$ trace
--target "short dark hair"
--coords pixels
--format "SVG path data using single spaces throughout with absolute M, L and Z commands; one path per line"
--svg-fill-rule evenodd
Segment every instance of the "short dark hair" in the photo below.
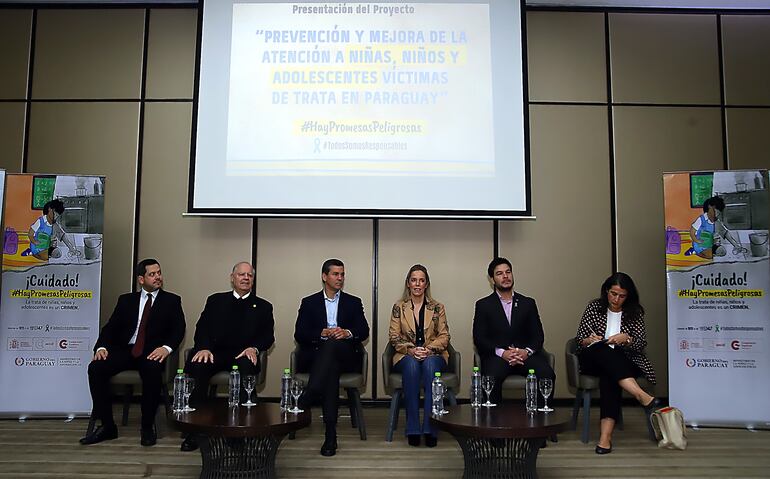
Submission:
M 724 200 L 720 196 L 715 196 L 709 198 L 704 201 L 703 206 L 703 211 L 708 212 L 710 206 L 712 206 L 717 210 L 721 212 L 724 210 L 725 206 Z
M 322 274 L 328 274 L 331 269 L 332 266 L 344 267 L 344 263 L 341 260 L 332 258 L 333 259 L 327 259 L 323 264 L 321 270 Z
M 141 261 L 136 265 L 135 270 L 135 276 L 144 276 L 146 273 L 146 268 L 151 265 L 160 264 L 157 260 L 153 258 L 148 258 Z
M 612 286 L 618 286 L 626 291 L 627 295 L 622 307 L 623 311 L 629 313 L 634 316 L 644 314 L 644 309 L 640 303 L 638 291 L 632 279 L 628 274 L 621 272 L 615 272 L 604 281 L 601 288 L 600 301 L 604 309 L 609 308 L 609 302 L 607 298 L 608 292 Z
M 43 214 L 47 215 L 50 209 L 52 209 L 60 215 L 64 212 L 65 208 L 63 202 L 58 199 L 54 199 L 44 204 L 43 209 Z
M 491 278 L 493 277 L 495 268 L 500 265 L 503 264 L 507 265 L 512 271 L 512 265 L 509 260 L 503 257 L 496 257 L 489 263 L 487 271 L 489 277 Z

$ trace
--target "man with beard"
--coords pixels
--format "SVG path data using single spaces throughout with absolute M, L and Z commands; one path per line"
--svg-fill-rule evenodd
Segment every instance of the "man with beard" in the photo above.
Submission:
M 555 379 L 555 374 L 542 350 L 544 339 L 543 329 L 535 300 L 513 290 L 514 283 L 511 264 L 507 259 L 497 257 L 490 262 L 487 271 L 495 290 L 488 296 L 476 301 L 473 325 L 473 337 L 476 348 L 481 360 L 482 375 L 495 377 L 495 381 L 491 396 L 492 402 L 499 402 L 502 398 L 502 383 L 508 375 L 526 376 L 529 369 L 534 369 L 537 377 Z M 542 405 L 543 400 L 538 394 L 538 404 Z
M 184 337 L 186 325 L 180 297 L 162 289 L 163 279 L 159 262 L 154 259 L 145 259 L 138 263 L 135 272 L 141 291 L 121 295 L 109 320 L 102 329 L 94 349 L 94 357 L 88 368 L 89 383 L 93 404 L 92 417 L 102 424 L 80 440 L 81 444 L 88 445 L 117 438 L 119 433 L 113 418 L 110 389 L 110 378 L 125 370 L 137 370 L 142 380 L 141 417 L 141 446 L 151 446 L 156 443 L 157 435 L 154 425 L 156 411 L 161 401 L 162 373 L 165 367 L 164 363 L 169 354 L 179 346 Z

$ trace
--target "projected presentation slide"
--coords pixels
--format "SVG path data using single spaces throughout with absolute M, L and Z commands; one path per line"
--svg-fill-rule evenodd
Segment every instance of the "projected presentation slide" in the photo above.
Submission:
M 402 6 L 365 4 L 327 7 L 311 4 L 239 4 L 234 6 L 228 118 L 227 174 L 340 175 L 494 175 L 494 163 L 489 8 L 483 4 Z M 313 29 L 297 29 L 298 15 L 314 17 Z M 393 14 L 406 17 L 394 31 Z M 464 116 L 456 118 L 451 113 L 462 111 Z
M 461 216 L 497 212 L 520 214 L 527 209 L 526 153 L 524 130 L 520 4 L 508 0 L 442 3 L 318 2 L 241 2 L 208 0 L 204 4 L 191 210 L 247 210 L 263 213 L 365 212 L 374 216 L 396 211 L 408 214 L 456 213 Z M 397 193 L 404 188 L 428 189 L 431 193 L 418 204 Z M 342 197 L 330 197 L 325 188 L 332 184 L 346 192 Z M 501 196 L 489 198 L 490 189 L 501 189 Z

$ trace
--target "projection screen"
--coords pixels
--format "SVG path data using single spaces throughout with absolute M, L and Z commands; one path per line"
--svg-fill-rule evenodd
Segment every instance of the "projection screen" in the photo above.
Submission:
M 208 0 L 202 6 L 188 210 L 192 214 L 242 214 L 266 216 L 411 217 L 499 218 L 530 215 L 529 173 L 522 2 L 508 0 L 420 2 L 284 2 Z

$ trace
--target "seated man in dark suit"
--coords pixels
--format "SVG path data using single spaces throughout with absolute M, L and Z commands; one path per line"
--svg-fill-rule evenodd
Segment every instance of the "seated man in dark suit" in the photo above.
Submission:
M 542 350 L 544 339 L 543 328 L 534 299 L 525 296 L 513 290 L 512 264 L 505 258 L 495 258 L 490 262 L 487 272 L 494 284 L 494 292 L 476 302 L 473 324 L 473 337 L 476 348 L 481 360 L 481 370 L 483 375 L 494 376 L 495 382 L 491 397 L 492 402 L 499 402 L 502 398 L 502 383 L 506 377 L 513 374 L 526 376 L 529 369 L 534 369 L 537 377 L 555 379 L 555 374 Z M 542 405 L 543 400 L 538 393 L 538 404 Z
M 88 368 L 89 383 L 93 404 L 92 417 L 102 422 L 93 432 L 80 439 L 80 443 L 86 445 L 117 438 L 118 434 L 112 413 L 110 378 L 123 370 L 137 370 L 142 378 L 141 419 L 141 445 L 146 446 L 155 445 L 157 434 L 154 427 L 155 415 L 161 400 L 162 372 L 165 367 L 164 362 L 170 353 L 179 346 L 184 337 L 186 325 L 180 297 L 172 293 L 162 290 L 163 280 L 159 263 L 153 259 L 146 259 L 137 264 L 135 271 L 141 291 L 121 295 L 110 318 L 102 329 L 94 348 L 95 354 Z
M 320 450 L 322 456 L 333 456 L 337 450 L 336 427 L 338 413 L 339 379 L 343 372 L 360 372 L 362 347 L 361 342 L 369 337 L 369 326 L 365 318 L 361 300 L 342 291 L 345 276 L 344 265 L 339 259 L 329 259 L 323 263 L 321 277 L 324 288 L 319 292 L 302 299 L 295 327 L 295 339 L 299 346 L 297 358 L 297 369 L 301 372 L 310 371 L 309 382 L 299 402 L 299 407 L 303 409 L 320 400 L 325 424 L 325 440 Z
M 185 366 L 185 371 L 195 379 L 195 387 L 190 399 L 191 405 L 201 404 L 205 400 L 211 377 L 219 371 L 230 371 L 233 365 L 238 365 L 242 380 L 245 376 L 258 374 L 261 366 L 258 361 L 258 352 L 268 350 L 274 343 L 274 321 L 272 304 L 252 293 L 254 281 L 254 268 L 250 263 L 240 262 L 233 267 L 230 277 L 233 290 L 214 294 L 208 297 L 204 309 L 196 326 L 193 354 Z M 182 451 L 191 451 L 197 449 L 198 445 L 193 435 L 187 435 L 181 446 Z M 242 400 L 246 400 L 245 393 L 242 389 Z

